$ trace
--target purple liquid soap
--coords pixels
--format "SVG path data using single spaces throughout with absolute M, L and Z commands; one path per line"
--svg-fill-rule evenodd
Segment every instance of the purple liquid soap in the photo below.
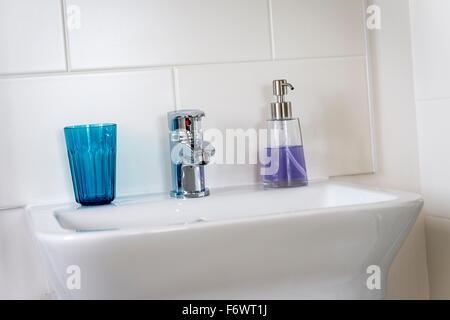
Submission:
M 303 146 L 282 146 L 284 147 L 270 148 L 266 148 L 269 161 L 271 162 L 264 166 L 267 174 L 263 176 L 263 181 L 266 186 L 273 187 L 290 187 L 307 185 L 307 176 L 304 153 Z M 278 152 L 278 158 L 277 155 L 277 150 Z

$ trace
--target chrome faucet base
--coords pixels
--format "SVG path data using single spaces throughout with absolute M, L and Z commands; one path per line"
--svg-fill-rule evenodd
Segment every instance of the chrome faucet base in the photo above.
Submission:
M 206 188 L 204 191 L 190 192 L 184 192 L 170 191 L 170 197 L 180 199 L 199 198 L 205 197 L 210 195 L 209 189 Z

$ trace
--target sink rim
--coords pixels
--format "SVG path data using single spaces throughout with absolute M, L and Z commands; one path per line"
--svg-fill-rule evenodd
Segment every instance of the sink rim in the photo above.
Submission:
M 106 229 L 82 231 L 64 228 L 58 220 L 56 212 L 66 209 L 75 209 L 81 206 L 73 203 L 31 206 L 26 207 L 27 215 L 27 220 L 34 235 L 39 238 L 45 238 L 48 240 L 61 240 L 86 239 L 112 237 L 127 235 L 150 233 L 173 232 L 200 228 L 256 222 L 278 219 L 283 219 L 316 214 L 324 214 L 333 212 L 338 213 L 364 209 L 368 209 L 392 207 L 403 207 L 413 203 L 423 203 L 423 198 L 419 194 L 396 190 L 368 186 L 335 180 L 328 180 L 319 182 L 312 182 L 311 185 L 317 185 L 322 184 L 343 186 L 368 191 L 385 194 L 393 197 L 392 199 L 377 202 L 365 203 L 308 209 L 297 210 L 288 212 L 274 213 L 233 219 L 217 220 L 209 220 L 202 222 L 195 222 L 184 224 L 179 224 L 159 226 L 129 227 L 118 229 Z M 150 203 L 155 200 L 159 200 L 170 199 L 164 192 L 157 194 L 152 194 L 136 196 L 130 196 L 118 198 L 116 204 L 123 206 L 129 204 L 144 203 Z M 248 186 L 242 186 L 218 188 L 212 189 L 212 191 L 223 191 L 228 189 L 241 188 L 248 188 L 255 191 L 262 189 L 257 185 L 252 185 Z M 191 199 L 185 200 L 173 199 L 173 201 L 202 201 L 202 199 Z M 274 189 L 278 192 L 282 192 L 283 189 Z M 86 208 L 87 211 L 92 208 Z M 95 206 L 91 209 L 95 210 Z

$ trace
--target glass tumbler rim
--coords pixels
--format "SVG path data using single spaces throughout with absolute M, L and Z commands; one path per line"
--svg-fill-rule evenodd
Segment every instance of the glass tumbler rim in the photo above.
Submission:
M 76 125 L 72 125 L 64 127 L 64 130 L 70 130 L 85 129 L 94 128 L 107 127 L 111 127 L 118 126 L 114 123 L 96 123 L 94 124 L 90 124 Z

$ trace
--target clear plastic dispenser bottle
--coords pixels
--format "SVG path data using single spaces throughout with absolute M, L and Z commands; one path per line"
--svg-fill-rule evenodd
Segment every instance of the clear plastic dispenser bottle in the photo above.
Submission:
M 300 124 L 299 119 L 292 116 L 292 109 L 291 102 L 285 101 L 285 96 L 289 89 L 294 90 L 293 86 L 285 80 L 273 80 L 273 94 L 278 98 L 276 102 L 271 103 L 271 111 L 272 119 L 267 120 L 268 138 L 268 145 L 266 151 L 267 158 L 263 167 L 263 182 L 265 187 L 272 188 L 306 186 L 308 183 Z

